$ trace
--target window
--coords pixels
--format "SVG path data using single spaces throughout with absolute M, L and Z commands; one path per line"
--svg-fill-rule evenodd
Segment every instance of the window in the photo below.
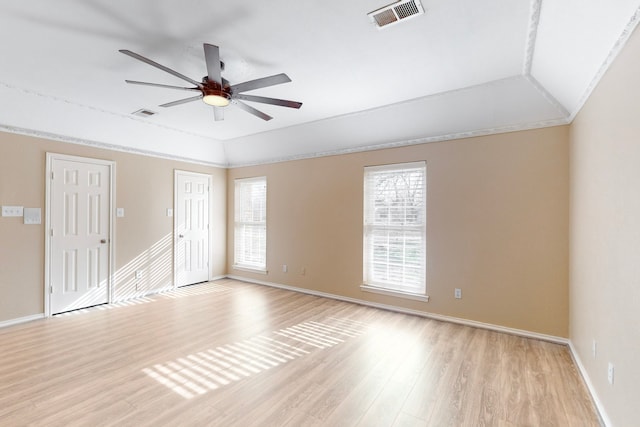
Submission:
M 369 167 L 365 167 L 364 186 L 364 281 L 363 289 L 368 291 L 414 296 L 426 301 L 426 162 L 400 164 Z
M 266 267 L 266 176 L 257 178 L 239 179 L 235 180 L 235 198 L 234 267 L 265 271 Z

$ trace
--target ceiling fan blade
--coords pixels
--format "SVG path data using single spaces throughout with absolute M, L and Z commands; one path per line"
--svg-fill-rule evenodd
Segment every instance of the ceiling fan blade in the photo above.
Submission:
M 231 86 L 232 93 L 238 93 L 252 90 L 284 83 L 290 82 L 291 80 L 286 74 L 282 73 L 275 75 L 271 76 L 257 79 L 241 83 Z
M 246 101 L 256 102 L 274 105 L 286 107 L 299 109 L 303 103 L 294 101 L 265 97 L 249 95 L 239 94 L 234 96 L 235 99 L 240 99 Z
M 270 116 L 244 103 L 236 100 L 236 101 L 232 102 L 238 107 L 249 113 L 254 115 L 266 121 L 270 121 L 273 117 Z
M 202 98 L 202 94 L 197 96 L 188 98 L 171 102 L 159 105 L 161 106 L 159 107 L 170 107 L 190 102 L 203 99 Z
M 191 91 L 200 91 L 200 89 L 196 87 L 194 88 L 186 87 L 182 87 L 170 85 L 161 84 L 146 82 L 129 80 L 125 80 L 126 83 L 130 84 L 141 85 L 166 88 L 175 89 L 177 89 Z
M 221 70 L 219 51 L 219 47 L 214 45 L 204 43 L 204 50 L 206 65 L 207 66 L 208 78 L 210 81 L 214 81 L 220 84 L 222 83 Z
M 166 72 L 186 81 L 198 87 L 202 87 L 202 83 L 196 81 L 182 74 L 167 67 L 147 58 L 129 50 L 121 49 L 119 52 L 139 60 Z
M 224 120 L 224 109 L 220 107 L 214 107 L 216 106 L 213 107 L 214 111 L 214 117 L 215 121 L 220 121 Z

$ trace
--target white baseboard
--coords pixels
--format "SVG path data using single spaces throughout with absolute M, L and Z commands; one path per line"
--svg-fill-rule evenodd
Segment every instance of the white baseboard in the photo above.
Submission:
M 252 279 L 244 277 L 232 275 L 228 275 L 225 277 L 232 279 L 262 285 L 273 287 L 306 294 L 333 299 L 397 312 L 406 314 L 410 314 L 427 318 L 479 328 L 530 338 L 551 342 L 564 345 L 568 345 L 569 341 L 567 338 L 560 337 L 507 327 L 455 317 L 437 314 L 390 305 L 372 302 L 318 291 L 270 282 Z
M 27 316 L 19 318 L 13 319 L 8 320 L 0 322 L 0 328 L 8 327 L 14 325 L 28 322 L 36 320 L 44 319 L 45 317 L 44 313 L 40 313 L 35 315 Z
M 253 279 L 232 275 L 221 275 L 210 279 L 210 281 L 226 278 L 258 284 L 311 295 L 333 299 L 402 313 L 415 315 L 427 318 L 500 332 L 557 343 L 559 344 L 570 345 L 570 342 L 565 338 L 497 325 L 465 319 L 404 308 L 396 306 L 384 304 L 358 299 L 302 288 L 281 284 Z M 0 322 L 0 328 L 44 318 L 44 313 Z M 137 295 L 132 298 L 124 298 L 111 303 L 123 302 L 128 300 L 157 294 L 173 290 L 173 288 L 163 288 L 154 290 L 143 295 Z M 589 381 L 576 353 L 571 346 L 570 346 L 572 354 L 590 390 L 592 389 Z M 594 400 L 597 400 L 594 394 Z
M 430 313 L 425 313 L 423 314 L 417 314 L 429 318 L 473 327 L 495 331 L 513 335 L 545 341 L 563 345 L 568 345 L 568 339 L 566 338 L 524 330 L 487 323 L 454 317 Z
M 613 425 L 610 420 L 605 410 L 604 406 L 598 397 L 598 396 L 591 380 L 571 340 L 569 340 L 569 347 L 571 355 L 581 375 L 584 382 L 587 387 L 598 412 L 602 426 L 608 427 Z

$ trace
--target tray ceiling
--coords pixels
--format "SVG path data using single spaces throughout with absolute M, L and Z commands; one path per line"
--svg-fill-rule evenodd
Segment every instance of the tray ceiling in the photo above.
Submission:
M 552 0 L 422 0 L 425 14 L 384 29 L 376 29 L 366 14 L 389 3 L 379 0 L 306 2 L 276 0 L 268 2 L 205 0 L 116 2 L 103 0 L 20 1 L 4 0 L 0 5 L 0 58 L 0 128 L 8 131 L 225 166 L 259 163 L 569 123 L 637 24 L 640 1 Z M 181 86 L 182 80 L 119 53 L 119 49 L 130 49 L 199 81 L 206 73 L 202 43 L 218 44 L 226 68 L 222 75 L 233 84 L 285 71 L 293 82 L 254 91 L 250 94 L 303 101 L 300 111 L 257 103 L 253 106 L 275 117 L 268 123 L 231 106 L 226 109 L 224 122 L 214 122 L 212 108 L 199 101 L 165 109 L 157 105 L 189 96 L 181 91 L 125 84 L 125 78 Z M 142 108 L 159 113 L 149 118 L 130 114 Z

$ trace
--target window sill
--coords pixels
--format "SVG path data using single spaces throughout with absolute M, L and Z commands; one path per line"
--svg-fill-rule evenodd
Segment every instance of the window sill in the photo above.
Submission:
M 234 265 L 231 267 L 235 270 L 243 271 L 248 272 L 260 274 L 264 274 L 264 275 L 268 274 L 268 270 L 264 269 L 257 268 L 245 266 L 238 265 Z
M 429 302 L 429 296 L 404 292 L 395 290 L 390 290 L 364 284 L 360 286 L 362 291 L 391 296 L 420 301 L 425 302 Z

